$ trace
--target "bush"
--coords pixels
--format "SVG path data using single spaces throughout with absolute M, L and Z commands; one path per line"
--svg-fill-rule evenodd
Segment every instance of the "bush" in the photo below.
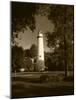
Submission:
M 62 81 L 64 78 L 64 74 L 62 73 L 58 74 L 57 77 L 58 81 Z
M 50 79 L 51 78 L 47 75 L 42 75 L 40 76 L 40 80 L 41 84 L 43 82 L 48 82 Z
M 69 76 L 65 78 L 64 77 L 64 81 L 66 81 L 71 82 L 69 81 L 74 81 L 74 77 L 73 76 Z

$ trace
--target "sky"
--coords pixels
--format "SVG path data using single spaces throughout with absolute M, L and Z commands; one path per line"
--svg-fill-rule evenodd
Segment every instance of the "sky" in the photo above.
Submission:
M 44 41 L 44 50 L 48 52 L 50 51 L 50 47 L 49 49 L 47 46 L 46 38 L 44 34 L 45 33 L 49 31 L 52 33 L 54 30 L 54 26 L 51 20 L 50 22 L 46 16 L 35 15 L 37 16 L 35 16 L 36 24 L 36 28 L 33 33 L 28 27 L 27 31 L 25 28 L 24 32 L 19 32 L 19 39 L 15 39 L 16 41 L 17 43 L 18 41 L 19 46 L 23 47 L 23 49 L 29 49 L 30 48 L 32 44 L 36 44 L 37 46 L 37 38 L 38 32 L 40 29 L 43 33 L 44 39 L 43 37 Z

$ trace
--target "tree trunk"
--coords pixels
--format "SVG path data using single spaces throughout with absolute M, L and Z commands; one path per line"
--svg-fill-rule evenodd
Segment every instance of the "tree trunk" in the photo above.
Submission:
M 67 48 L 66 41 L 66 37 L 64 33 L 64 65 L 65 77 L 66 78 L 68 73 L 67 62 Z

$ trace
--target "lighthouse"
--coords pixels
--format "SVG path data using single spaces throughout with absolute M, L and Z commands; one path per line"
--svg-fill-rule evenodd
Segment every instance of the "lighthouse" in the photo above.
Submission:
M 44 60 L 44 47 L 43 38 L 43 34 L 40 30 L 37 37 L 38 47 L 38 56 L 37 60 L 38 60 L 40 64 L 39 63 L 40 66 L 39 67 L 40 71 L 43 71 L 45 69 Z

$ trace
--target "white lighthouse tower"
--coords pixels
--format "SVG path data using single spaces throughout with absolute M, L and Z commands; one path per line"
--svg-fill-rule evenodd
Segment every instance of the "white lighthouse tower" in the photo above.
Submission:
M 41 70 L 43 71 L 45 69 L 44 62 L 44 49 L 43 38 L 43 34 L 40 30 L 37 37 L 38 45 L 38 62 L 39 60 L 42 65 L 40 69 Z

